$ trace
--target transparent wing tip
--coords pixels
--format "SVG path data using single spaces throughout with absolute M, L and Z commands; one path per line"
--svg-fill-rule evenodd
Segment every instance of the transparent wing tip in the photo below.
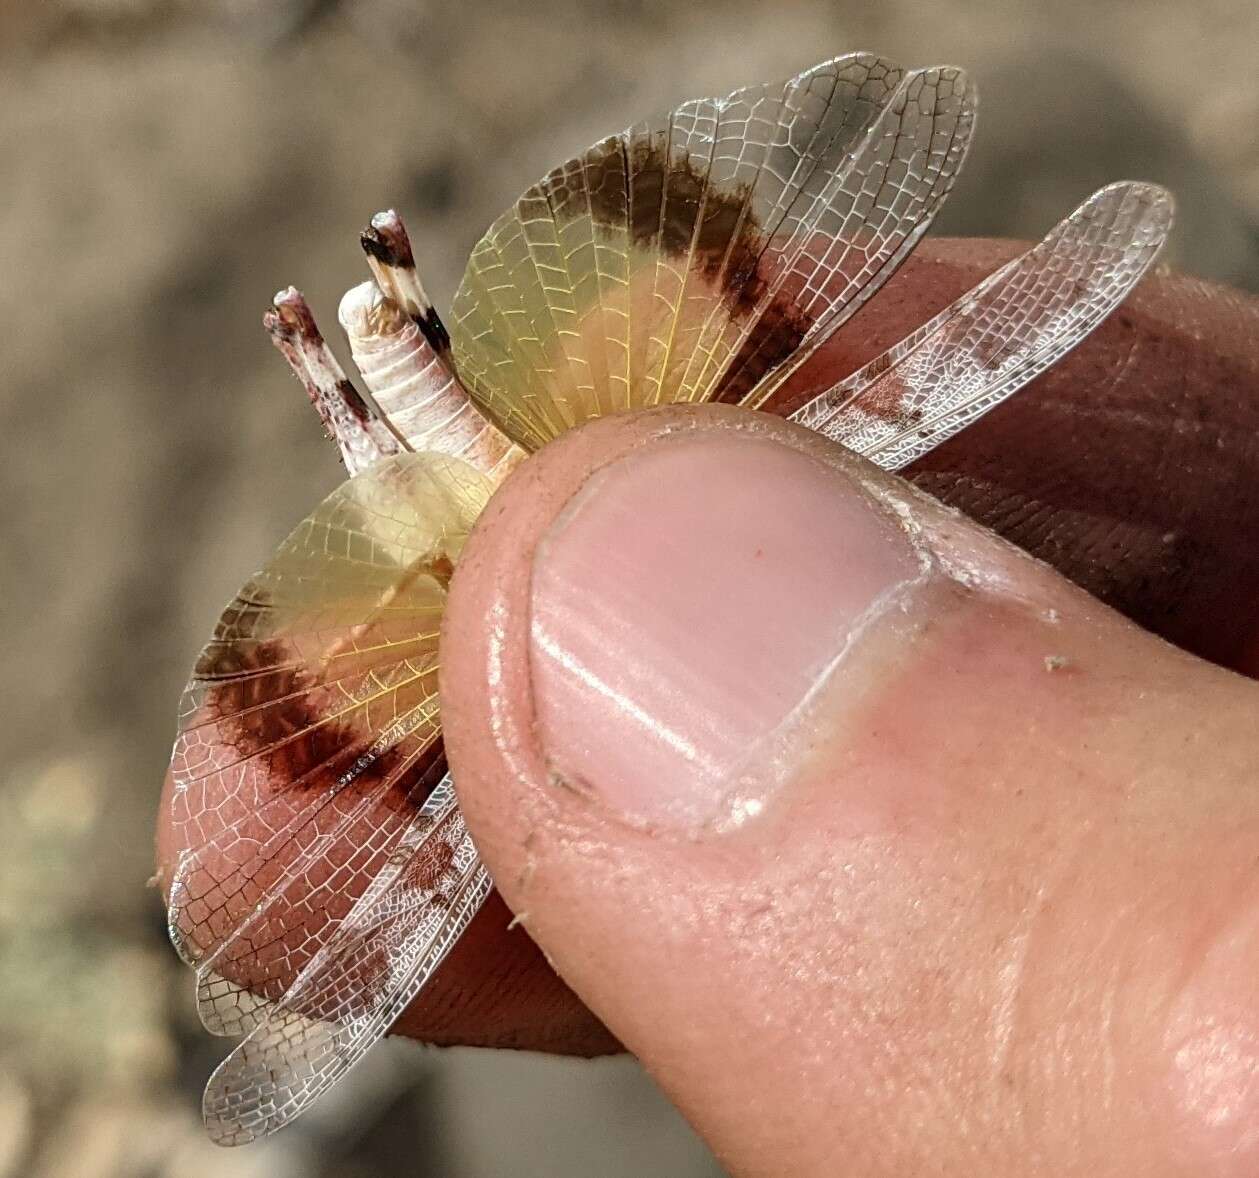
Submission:
M 978 93 L 974 80 L 965 68 L 955 65 L 945 64 L 913 68 L 908 72 L 902 85 L 915 78 L 931 80 L 935 85 L 949 85 L 961 103 L 972 109 L 977 101 Z
M 1095 259 L 1100 263 L 1109 252 L 1127 257 L 1133 270 L 1127 282 L 1116 282 L 1114 290 L 1125 293 L 1136 283 L 1164 246 L 1173 226 L 1175 217 L 1175 199 L 1169 190 L 1160 185 L 1145 181 L 1117 181 L 1100 188 L 1089 197 L 1050 234 L 1050 239 L 1092 225 L 1104 236 L 1093 246 Z
M 1145 181 L 1117 181 L 1104 186 L 1085 202 L 1084 209 L 1109 200 L 1130 200 L 1136 205 L 1134 220 L 1143 222 L 1150 233 L 1159 235 L 1160 245 L 1170 231 L 1175 221 L 1175 199 L 1170 190 L 1156 183 Z
M 1175 202 L 1172 192 L 1161 185 L 1154 182 L 1139 180 L 1121 180 L 1108 183 L 1094 194 L 1094 199 L 1105 194 L 1130 192 L 1134 196 L 1142 198 L 1148 202 L 1152 212 L 1163 212 L 1169 219 L 1174 212 Z
M 265 1028 L 260 1039 L 246 1039 L 214 1070 L 203 1094 L 202 1113 L 207 1135 L 217 1145 L 231 1147 L 246 1144 L 276 1132 L 305 1110 L 314 1098 L 308 1082 L 317 1076 L 317 1061 L 325 1062 L 329 1056 L 335 1056 L 335 1028 L 331 1025 L 303 1018 L 288 1010 L 277 1025 Z M 296 1073 L 301 1063 L 306 1063 L 306 1077 Z M 293 1049 L 281 1056 L 286 1040 L 290 1041 Z M 285 1065 L 273 1066 L 277 1059 L 285 1059 Z

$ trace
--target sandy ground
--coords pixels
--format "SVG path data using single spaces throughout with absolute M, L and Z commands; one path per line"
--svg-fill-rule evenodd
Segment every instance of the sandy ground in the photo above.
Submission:
M 1259 85 L 1254 81 L 1259 9 L 1251 1 L 1016 3 L 1001 9 L 972 0 L 676 4 L 618 0 L 585 7 L 560 3 L 285 3 L 280 0 L 28 0 L 0 6 L 0 260 L 5 513 L 0 517 L 5 719 L 0 774 L 0 1176 L 423 1175 L 708 1175 L 721 1171 L 631 1060 L 581 1064 L 532 1057 L 387 1046 L 305 1121 L 263 1146 L 227 1155 L 202 1141 L 196 1104 L 201 1083 L 223 1049 L 194 1023 L 188 977 L 164 942 L 161 911 L 150 890 L 152 820 L 182 679 L 220 606 L 295 521 L 339 480 L 337 460 L 258 325 L 274 289 L 295 281 L 331 325 L 339 292 L 362 277 L 355 232 L 373 210 L 394 203 L 408 216 L 432 293 L 448 299 L 476 235 L 527 183 L 584 143 L 685 97 L 788 74 L 828 54 L 869 47 L 917 63 L 952 60 L 972 69 L 984 94 L 977 148 L 938 231 L 1036 236 L 1094 187 L 1125 175 L 1160 180 L 1177 190 L 1182 212 L 1170 262 L 1254 289 L 1259 285 Z

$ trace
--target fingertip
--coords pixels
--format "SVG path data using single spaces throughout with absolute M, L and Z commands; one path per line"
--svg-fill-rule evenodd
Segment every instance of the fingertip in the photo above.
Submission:
M 719 1152 L 749 1172 L 824 1172 L 842 1150 L 863 1164 L 916 1173 L 930 1157 L 946 1172 L 1006 1172 L 1034 1147 L 1061 1172 L 1164 1171 L 1174 1152 L 1143 1101 L 1150 1066 L 1133 1046 L 1108 1061 L 1098 1022 L 1112 1017 L 1121 943 L 1161 944 L 1182 965 L 1186 954 L 1148 890 L 1175 893 L 1201 844 L 1255 804 L 1237 793 L 1238 735 L 1254 702 L 1251 685 L 1158 643 L 992 535 L 790 424 L 718 406 L 609 418 L 564 436 L 518 469 L 481 518 L 454 579 L 443 639 L 442 689 L 448 746 L 467 820 L 506 899 L 579 995 L 645 1064 Z M 852 644 L 854 610 L 823 610 L 903 543 L 922 562 L 898 565 Z M 730 642 L 741 642 L 747 676 L 770 681 L 787 702 L 769 735 L 748 726 L 773 707 L 760 681 L 730 693 Z M 774 665 L 809 648 L 830 671 L 813 684 Z M 902 530 L 862 532 L 853 500 L 867 497 Z M 1137 1010 L 1157 983 L 1138 969 L 1123 1001 Z M 818 550 L 848 553 L 850 569 L 817 564 Z M 702 806 L 670 804 L 699 781 Z M 745 618 L 736 636 L 722 619 L 728 603 Z M 783 567 L 795 575 L 789 594 L 772 588 Z M 1195 1156 L 1225 1175 L 1207 1142 Z M 755 1105 L 767 1114 L 751 1126 L 740 1111 Z M 1001 1126 L 977 1138 L 959 1125 Z

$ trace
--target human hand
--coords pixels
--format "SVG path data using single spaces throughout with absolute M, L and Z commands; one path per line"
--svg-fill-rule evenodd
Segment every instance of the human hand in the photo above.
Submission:
M 1054 977 L 1077 983 L 1078 994 L 1029 970 L 1023 991 L 1043 996 L 1020 1025 L 1034 1032 L 1001 1074 L 1013 1078 L 1006 1096 L 979 1090 L 985 1028 L 1007 1008 L 993 1003 L 992 978 L 1003 945 L 1011 938 L 1019 886 L 1034 887 L 1074 855 L 1082 881 L 1101 876 L 1081 915 L 1063 924 L 1082 947 L 1109 942 L 1097 932 L 1099 921 L 1119 910 L 1134 927 L 1175 940 L 1172 923 L 1144 925 L 1126 912 L 1142 905 L 1120 885 L 1141 883 L 1140 871 L 1116 872 L 1100 842 L 1100 860 L 1086 859 L 1078 841 L 1113 828 L 1131 835 L 1133 818 L 1123 810 L 1110 774 L 1125 743 L 1118 737 L 1101 752 L 1083 749 L 1079 726 L 1052 733 L 1039 693 L 1056 693 L 1057 706 L 1119 707 L 1113 695 L 1123 696 L 1130 736 L 1128 753 L 1154 765 L 1172 727 L 1131 706 L 1130 697 L 1146 689 L 1146 678 L 1180 684 L 1169 695 L 1188 690 L 1183 679 L 1146 669 L 1150 650 L 1199 676 L 1213 674 L 1242 695 L 1253 689 L 1137 638 L 1091 601 L 1080 607 L 1078 595 L 1070 598 L 1110 635 L 1108 646 L 1090 630 L 1089 661 L 1072 663 L 1069 648 L 1057 649 L 1073 632 L 1062 609 L 1052 645 L 1036 656 L 1023 683 L 1001 658 L 1014 654 L 1020 631 L 1013 621 L 984 651 L 950 661 L 942 650 L 935 664 L 898 665 L 902 686 L 881 688 L 938 709 L 937 722 L 947 728 L 949 744 L 923 726 L 913 742 L 871 745 L 861 804 L 886 802 L 895 773 L 879 756 L 915 754 L 919 780 L 931 774 L 933 793 L 954 808 L 947 839 L 937 830 L 909 865 L 904 863 L 931 824 L 931 808 L 904 806 L 903 823 L 918 825 L 917 843 L 905 836 L 866 866 L 865 886 L 843 894 L 832 877 L 828 893 L 816 868 L 827 855 L 832 869 L 842 861 L 842 840 L 821 816 L 809 840 L 790 839 L 794 771 L 761 817 L 733 836 L 712 837 L 693 844 L 669 835 L 632 844 L 642 853 L 631 865 L 652 875 L 649 887 L 629 876 L 638 900 L 628 920 L 625 894 L 597 861 L 584 863 L 581 885 L 540 904 L 533 891 L 556 876 L 536 848 L 558 845 L 556 830 L 572 831 L 574 821 L 590 823 L 613 862 L 631 863 L 615 841 L 633 834 L 602 805 L 569 797 L 576 819 L 557 810 L 565 798 L 539 783 L 536 800 L 519 778 L 505 779 L 484 761 L 497 746 L 473 735 L 477 718 L 457 705 L 463 689 L 484 706 L 497 698 L 487 688 L 473 633 L 462 638 L 453 631 L 446 645 L 445 721 L 470 817 L 494 872 L 524 920 L 593 1009 L 640 1054 L 737 1173 L 832 1171 L 837 1148 L 852 1172 L 922 1172 L 924 1150 L 964 1172 L 1070 1172 L 1071 1166 L 1105 1174 L 1083 1150 L 1090 1146 L 1123 1173 L 1175 1171 L 1210 1172 L 1201 1158 L 1210 1141 L 1185 1161 L 1150 1144 L 1155 1130 L 1191 1150 L 1201 1127 L 1213 1122 L 1220 1150 L 1230 1148 L 1228 1133 L 1254 1119 L 1243 1098 L 1205 1110 L 1171 1094 L 1164 1108 L 1132 1086 L 1109 1097 L 1080 1060 L 1080 1043 L 1104 1043 L 1094 1010 L 1087 1009 L 1088 985 L 1106 981 L 1116 964 L 1101 948 L 1092 962 L 1063 954 Z M 913 480 L 1057 565 L 1066 574 L 1147 626 L 1220 663 L 1254 668 L 1259 656 L 1247 595 L 1259 579 L 1259 558 L 1252 541 L 1259 518 L 1254 438 L 1259 409 L 1254 397 L 1257 369 L 1251 342 L 1258 317 L 1253 301 L 1180 279 L 1151 279 L 1093 338 L 1008 405 L 930 456 L 910 472 Z M 616 1040 L 546 965 L 531 940 L 519 929 L 507 932 L 510 915 L 495 897 L 397 1029 L 430 1041 L 524 1046 L 589 1054 L 616 1048 Z M 801 380 L 839 376 L 883 349 L 1010 255 L 1011 247 L 990 242 L 929 242 L 843 336 Z M 1235 903 L 1241 920 L 1246 910 L 1244 886 L 1212 873 L 1195 874 L 1191 829 L 1209 849 L 1212 872 L 1225 872 L 1202 799 L 1210 795 L 1208 767 L 1194 763 L 1195 780 L 1185 782 L 1179 803 L 1198 824 L 1172 809 L 1160 812 L 1168 838 L 1152 835 L 1135 850 L 1172 856 L 1149 895 L 1170 903 L 1179 898 L 1203 916 L 1209 905 L 1193 900 L 1189 883 L 1204 889 L 1207 898 Z M 739 872 L 738 886 L 763 898 L 740 909 L 725 895 L 729 920 L 715 919 L 686 961 L 664 960 L 652 951 L 662 936 L 681 934 L 668 900 L 717 902 L 723 893 L 702 871 L 714 855 L 725 860 L 775 828 L 792 850 L 777 867 L 803 882 L 780 897 L 758 873 Z M 609 435 L 581 432 L 531 463 L 498 500 L 526 513 L 554 495 L 560 455 Z M 706 989 L 701 1005 L 726 1003 L 726 1010 L 690 1010 L 684 995 L 669 995 L 666 983 L 681 985 L 685 978 L 768 994 L 753 1023 L 739 1017 L 740 1004 Z M 853 984 L 832 993 L 788 978 L 807 958 L 845 953 Z M 858 1037 L 877 1023 L 877 1016 L 906 1033 L 899 1039 L 889 1033 L 877 1063 L 879 1085 L 900 1084 L 900 1098 L 877 1102 L 871 1061 L 855 1053 Z M 491 589 L 474 563 L 466 563 L 456 578 L 452 627 L 468 608 L 459 604 Z M 1238 1075 L 1246 1070 L 1235 1042 L 1230 1039 L 1193 1074 Z M 1170 1026 L 1166 1012 L 1152 1009 L 1144 1023 L 1148 1077 L 1168 1053 L 1153 1042 Z M 712 938 L 720 938 L 733 958 L 728 976 L 702 979 L 700 947 L 713 951 Z M 773 1070 L 732 1054 L 718 1037 L 702 1032 L 705 1027 L 778 1059 L 778 1081 Z M 1196 726 L 1195 713 L 1178 706 L 1174 720 L 1184 729 L 1225 733 L 1212 757 L 1240 738 L 1219 718 L 1207 729 Z M 519 841 L 533 831 L 536 844 L 528 853 L 548 871 L 522 890 Z M 749 637 L 779 615 L 789 619 L 795 603 L 776 602 L 745 619 Z M 829 806 L 855 793 L 849 774 L 835 774 L 834 789 L 814 787 Z M 967 737 L 973 741 L 964 796 L 949 782 Z M 1157 1006 L 1153 968 L 1123 993 Z M 514 550 L 518 569 L 527 566 L 528 530 L 503 540 L 504 559 Z M 492 564 L 494 526 L 488 516 L 476 545 L 483 571 Z M 946 912 L 909 908 L 915 881 L 927 891 L 918 899 L 943 904 L 950 894 L 957 903 Z M 673 855 L 673 870 L 687 872 L 688 892 L 654 855 L 680 846 L 693 852 Z M 1035 590 L 1043 594 L 1072 593 L 1068 588 L 1034 569 Z M 1036 840 L 1016 824 L 1034 825 L 1032 804 L 1052 807 Z M 1005 909 L 984 901 L 1003 881 L 1011 889 Z M 1253 786 L 1243 778 L 1236 787 L 1236 807 L 1253 798 Z M 626 972 L 630 960 L 656 964 L 659 975 Z M 1169 953 L 1164 968 L 1188 970 L 1186 954 Z M 1216 698 L 1192 683 L 1195 710 Z M 1227 837 L 1245 845 L 1244 822 L 1233 822 Z M 856 1004 L 854 984 L 864 978 L 870 1003 Z M 830 1071 L 805 1078 L 804 1064 L 815 1059 Z M 729 1089 L 738 1072 L 747 1081 L 749 1092 L 738 1096 Z M 1057 1047 L 1036 1049 L 1042 1035 L 1065 1035 Z M 971 595 L 984 606 L 992 596 L 1003 606 L 1003 590 Z M 1028 715 L 1041 721 L 1039 742 L 1028 737 Z M 1176 847 L 1189 880 L 1186 884 L 1173 871 Z M 774 964 L 770 929 L 787 955 Z M 1129 1140 L 1135 1133 L 1152 1154 L 1134 1153 Z M 759 681 L 763 667 L 749 663 L 749 688 Z M 481 770 L 458 759 L 469 751 L 482 759 Z M 1119 635 L 1128 643 L 1129 662 L 1118 661 Z M 891 1064 L 912 1055 L 913 1069 L 897 1072 Z M 1054 860 L 1049 828 L 1063 835 Z M 666 1050 L 639 1026 L 647 1018 Z M 813 1157 L 789 1153 L 788 1146 L 814 1148 Z M 1217 767 L 1216 795 L 1230 793 Z M 948 526 L 964 539 L 971 531 L 958 521 Z M 526 658 L 523 638 L 511 656 L 519 663 Z M 1231 975 L 1244 987 L 1252 974 L 1240 969 Z M 940 861 L 951 848 L 958 852 L 945 872 Z M 1233 1070 L 1214 1066 L 1232 1050 Z M 1160 772 L 1174 773 L 1175 759 L 1162 759 Z M 559 867 L 576 873 L 581 863 L 565 859 Z M 910 648 L 915 658 L 932 644 L 919 642 Z M 739 975 L 755 959 L 761 974 Z M 1024 781 L 1022 798 L 1010 793 L 1016 780 Z M 174 850 L 166 840 L 161 857 L 168 863 Z M 1016 561 L 1015 585 L 1028 567 Z M 992 544 L 981 536 L 979 561 Z M 667 567 L 661 564 L 660 585 L 668 585 Z M 1129 1061 L 1121 1075 L 1130 1078 L 1136 1065 Z M 585 477 L 570 465 L 566 478 Z M 1196 930 L 1205 939 L 1212 933 L 1205 924 Z M 618 543 L 610 539 L 603 547 L 612 554 Z M 520 790 L 528 804 L 517 811 Z M 852 935 L 859 917 L 862 936 Z M 793 908 L 799 919 L 784 922 Z M 1158 729 L 1142 736 L 1142 725 Z M 966 1154 L 974 1146 L 990 1152 Z
M 514 476 L 480 522 L 455 578 L 443 646 L 443 720 L 462 806 L 505 900 L 588 1006 L 644 1062 L 735 1174 L 1252 1174 L 1259 1165 L 1259 810 L 1254 685 L 1153 639 L 1023 554 L 827 443 L 776 420 L 709 407 L 603 420 L 556 442 Z M 1242 352 L 1255 304 L 1166 278 L 1040 387 L 921 466 L 916 480 L 1002 515 L 1006 533 L 1061 554 L 1060 567 L 1183 643 L 1237 666 L 1253 666 L 1252 561 L 1242 537 L 1255 534 L 1254 371 Z M 579 1049 L 600 1046 L 570 1007 L 531 1024 Z M 501 996 L 513 977 L 500 965 L 483 984 Z

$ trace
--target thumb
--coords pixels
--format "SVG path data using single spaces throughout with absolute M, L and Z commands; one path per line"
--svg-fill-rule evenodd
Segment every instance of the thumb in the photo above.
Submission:
M 443 641 L 442 719 L 466 817 L 501 892 L 567 982 L 639 1057 L 735 1174 L 1248 1175 L 1259 1169 L 1259 799 L 1254 778 L 1257 687 L 1147 636 L 1014 548 L 841 449 L 778 419 L 720 407 L 676 408 L 602 420 L 563 437 L 516 471 L 481 519 L 455 576 Z

